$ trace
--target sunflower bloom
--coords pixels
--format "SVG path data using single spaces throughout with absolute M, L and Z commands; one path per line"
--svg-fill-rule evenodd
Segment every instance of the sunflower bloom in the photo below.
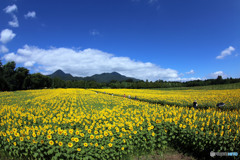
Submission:
M 20 137 L 20 141 L 23 141 L 25 139 L 22 137 Z
M 75 138 L 75 142 L 79 142 L 79 139 L 77 138 Z
M 52 136 L 51 135 L 47 135 L 48 140 L 49 139 L 52 139 Z
M 52 145 L 55 143 L 51 140 L 50 142 L 49 140 L 49 144 Z
M 155 134 L 156 133 L 152 132 L 152 136 L 155 136 Z
M 69 142 L 68 144 L 68 148 L 69 146 L 71 148 L 73 145 L 73 143 Z
M 109 143 L 108 146 L 111 147 L 112 147 L 112 143 Z
M 63 144 L 64 143 L 60 141 L 58 144 L 60 145 L 58 146 L 62 146 Z

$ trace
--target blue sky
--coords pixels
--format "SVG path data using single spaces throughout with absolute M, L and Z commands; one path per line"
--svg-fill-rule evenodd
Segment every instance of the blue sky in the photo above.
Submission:
M 215 78 L 219 75 L 226 77 L 240 78 L 240 72 L 239 53 L 240 45 L 240 0 L 234 0 L 116 0 L 53 0 L 49 1 L 45 0 L 40 1 L 34 0 L 1 0 L 0 7 L 0 56 L 3 63 L 14 60 L 18 66 L 23 66 L 29 69 L 31 73 L 40 72 L 44 74 L 49 74 L 60 68 L 67 73 L 77 76 L 88 76 L 105 72 L 111 72 L 116 71 L 124 75 L 146 80 L 146 79 L 154 81 L 159 79 L 168 80 L 178 80 L 183 81 L 197 79 Z

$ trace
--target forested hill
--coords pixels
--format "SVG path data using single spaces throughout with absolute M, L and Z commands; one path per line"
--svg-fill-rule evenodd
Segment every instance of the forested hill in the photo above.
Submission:
M 240 78 L 231 78 L 223 79 L 220 75 L 215 79 L 199 80 L 183 82 L 175 81 L 168 81 L 158 80 L 154 82 L 146 80 L 146 81 L 136 79 L 124 76 L 116 72 L 108 73 L 96 74 L 92 76 L 88 77 L 75 77 L 70 74 L 67 74 L 60 70 L 58 70 L 52 74 L 48 76 L 43 75 L 40 73 L 36 73 L 30 74 L 28 69 L 23 67 L 16 67 L 16 63 L 13 61 L 2 65 L 1 60 L 0 61 L 0 91 L 11 91 L 27 89 L 57 88 L 131 88 L 135 89 L 166 88 L 172 88 L 178 87 L 175 89 L 183 89 L 182 87 L 186 87 L 185 89 L 190 89 L 189 87 L 199 86 L 200 90 L 202 87 L 200 86 L 207 86 L 218 89 L 220 84 L 227 85 L 223 88 L 239 88 Z M 212 87 L 209 85 L 213 85 Z
M 108 73 L 96 74 L 92 76 L 86 77 L 75 77 L 68 73 L 64 73 L 62 70 L 58 70 L 53 73 L 49 75 L 48 76 L 52 78 L 60 78 L 62 80 L 78 80 L 91 81 L 95 81 L 99 83 L 107 83 L 115 81 L 120 81 L 118 82 L 124 81 L 128 81 L 135 82 L 140 80 L 131 77 L 127 77 L 116 72 Z

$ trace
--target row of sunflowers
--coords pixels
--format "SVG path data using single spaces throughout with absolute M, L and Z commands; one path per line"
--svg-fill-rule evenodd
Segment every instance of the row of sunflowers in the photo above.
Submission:
M 170 105 L 185 106 L 191 107 L 195 99 L 198 103 L 199 108 L 205 108 L 212 107 L 216 108 L 217 103 L 225 103 L 226 110 L 227 109 L 239 109 L 240 107 L 240 99 L 239 97 L 240 93 L 240 89 L 218 90 L 161 90 L 141 89 L 91 89 L 96 92 L 107 93 L 116 95 L 128 98 L 129 97 L 133 99 L 138 99 L 143 100 L 149 102 L 159 103 L 164 105 L 166 104 Z
M 26 159 L 109 159 L 127 159 L 130 154 L 139 155 L 151 152 L 151 151 L 164 149 L 168 144 L 174 144 L 196 154 L 207 155 L 212 151 L 240 151 L 240 119 L 239 110 L 225 111 L 220 111 L 214 108 L 202 109 L 189 109 L 185 107 L 152 104 L 131 99 L 94 92 L 90 90 L 78 89 L 45 89 L 43 90 L 34 90 L 11 92 L 4 92 L 0 93 L 0 147 L 10 154 L 11 156 Z

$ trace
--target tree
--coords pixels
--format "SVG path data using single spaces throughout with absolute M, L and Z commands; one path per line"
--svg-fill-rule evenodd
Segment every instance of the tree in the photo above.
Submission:
M 16 64 L 13 60 L 12 62 L 9 62 L 4 65 L 3 65 L 2 69 L 3 75 L 3 79 L 5 79 L 5 82 L 7 86 L 4 88 L 8 88 L 10 90 L 15 90 L 16 88 L 16 83 L 14 75 L 15 75 L 15 68 Z
M 34 73 L 34 74 L 27 76 L 24 81 L 24 85 L 23 85 L 25 89 L 41 89 L 46 87 L 48 87 L 46 88 L 51 87 L 52 82 L 51 78 L 50 78 L 39 73 Z
M 69 88 L 74 88 L 74 81 L 72 79 L 71 81 L 69 80 L 67 81 L 66 82 L 66 87 Z
M 29 70 L 23 67 L 18 67 L 15 72 L 15 78 L 14 76 L 16 83 L 16 89 L 20 90 L 25 88 L 23 87 L 25 86 L 23 86 L 25 78 L 29 75 Z
M 23 89 L 31 89 L 31 75 L 28 75 L 24 80 L 23 85 Z
M 217 80 L 223 80 L 222 76 L 220 75 L 218 75 Z
M 3 72 L 3 66 L 1 60 L 0 63 L 0 90 L 3 91 L 8 90 L 8 85 L 4 77 Z
M 219 74 L 216 80 L 216 84 L 222 84 L 224 82 L 222 76 L 220 75 Z
M 1 60 L 0 61 L 0 76 L 2 76 L 3 72 L 3 66 Z
M 55 77 L 54 79 L 53 77 L 52 83 L 52 87 L 55 88 L 65 88 L 66 86 L 65 81 L 64 81 L 57 77 Z
M 124 80 L 127 82 L 133 82 L 133 79 L 129 78 L 130 79 Z
M 50 88 L 52 85 L 52 79 L 50 77 L 46 76 L 43 75 L 44 83 L 44 88 L 47 87 L 45 88 Z M 64 81 L 64 83 L 65 83 L 65 82 Z

